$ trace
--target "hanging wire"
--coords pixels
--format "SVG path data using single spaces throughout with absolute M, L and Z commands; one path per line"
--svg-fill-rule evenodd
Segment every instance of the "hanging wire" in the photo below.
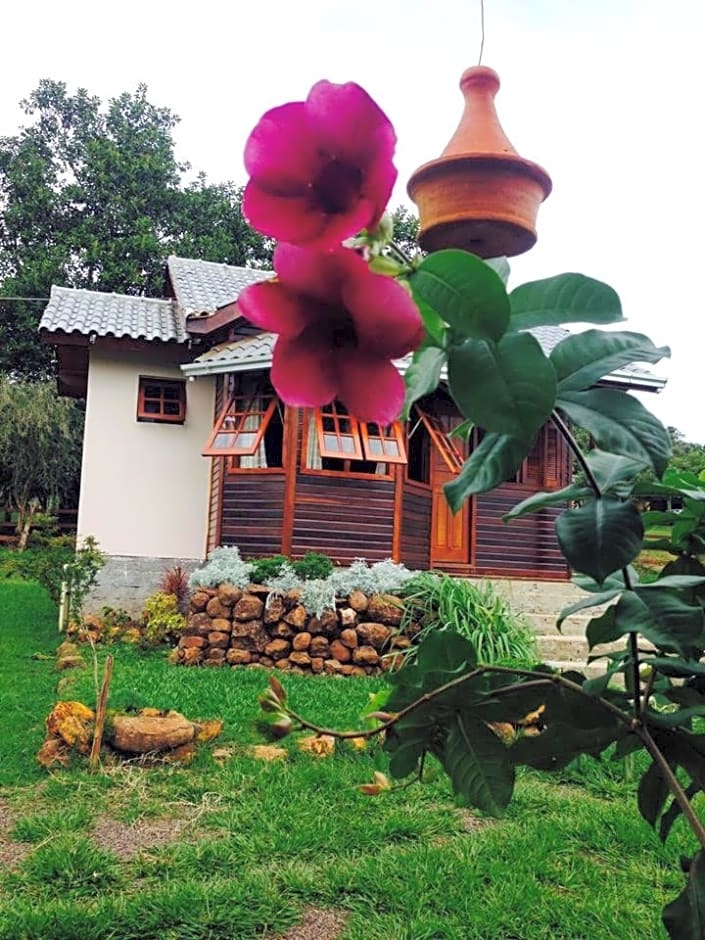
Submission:
M 481 30 L 481 41 L 478 61 L 478 65 L 482 65 L 482 59 L 484 47 L 485 39 L 485 31 L 484 0 L 480 0 L 480 8 Z

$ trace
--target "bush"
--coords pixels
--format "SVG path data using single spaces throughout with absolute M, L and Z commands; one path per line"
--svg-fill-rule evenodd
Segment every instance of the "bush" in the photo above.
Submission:
M 334 565 L 331 559 L 325 554 L 314 552 L 307 552 L 300 560 L 293 562 L 292 566 L 297 575 L 303 580 L 322 579 L 328 578 L 332 573 L 334 569 Z
M 402 630 L 414 621 L 422 627 L 417 638 L 420 643 L 428 633 L 438 631 L 454 631 L 467 639 L 474 645 L 480 663 L 491 665 L 529 666 L 535 663 L 537 655 L 535 636 L 522 616 L 513 611 L 507 601 L 498 594 L 490 582 L 475 584 L 443 574 L 427 572 L 418 574 L 407 581 L 401 593 L 406 602 L 402 625 Z M 415 655 L 415 646 L 407 655 Z
M 210 552 L 206 564 L 201 568 L 194 571 L 189 578 L 189 587 L 194 589 L 200 586 L 215 587 L 222 583 L 230 583 L 239 588 L 245 588 L 252 580 L 251 574 L 253 567 L 252 563 L 243 560 L 237 547 L 218 547 Z
M 283 567 L 290 564 L 290 560 L 284 555 L 278 554 L 270 557 L 257 559 L 252 559 L 248 562 L 252 567 L 250 575 L 252 582 L 256 584 L 266 584 L 270 579 L 275 578 L 281 574 Z
M 177 595 L 158 592 L 146 599 L 143 616 L 144 624 L 142 632 L 142 643 L 145 647 L 152 648 L 168 642 L 172 643 L 179 638 L 186 624 L 186 617 L 179 612 Z

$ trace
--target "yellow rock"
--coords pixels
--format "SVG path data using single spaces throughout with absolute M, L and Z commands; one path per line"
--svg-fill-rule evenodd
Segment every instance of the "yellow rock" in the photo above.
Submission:
M 219 736 L 222 732 L 224 723 L 222 719 L 211 719 L 202 721 L 198 720 L 193 722 L 196 726 L 196 741 L 200 743 L 208 742 Z
M 287 751 L 283 748 L 272 745 L 254 745 L 250 750 L 249 754 L 257 759 L 268 761 L 273 761 L 286 759 L 287 755 Z
M 93 711 L 80 702 L 72 701 L 62 701 L 57 703 L 46 720 L 46 725 L 49 735 L 61 738 L 68 747 L 75 747 L 82 753 L 87 753 L 93 738 L 93 724 L 95 716 Z
M 332 756 L 335 752 L 335 738 L 328 735 L 312 735 L 297 739 L 297 745 L 300 750 L 318 757 L 325 757 Z

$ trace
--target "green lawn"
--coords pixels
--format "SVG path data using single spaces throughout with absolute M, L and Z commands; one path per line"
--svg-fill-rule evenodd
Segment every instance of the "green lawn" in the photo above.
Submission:
M 264 940 L 283 935 L 312 908 L 339 912 L 345 923 L 340 940 L 623 940 L 666 937 L 659 923 L 662 904 L 682 890 L 676 857 L 692 847 L 679 821 L 673 841 L 665 850 L 637 814 L 632 785 L 601 772 L 589 773 L 589 786 L 575 784 L 575 772 L 557 784 L 532 773 L 524 775 L 506 819 L 487 822 L 457 808 L 440 773 L 425 787 L 414 786 L 373 800 L 353 788 L 370 779 L 379 756 L 342 747 L 334 758 L 321 760 L 297 752 L 290 738 L 285 743 L 291 754 L 284 763 L 266 764 L 247 756 L 246 745 L 259 740 L 253 725 L 257 693 L 265 686 L 265 675 L 255 670 L 186 669 L 169 666 L 160 652 L 146 656 L 118 646 L 110 705 L 175 707 L 191 717 L 224 717 L 225 732 L 187 768 L 122 765 L 92 776 L 81 770 L 46 773 L 33 762 L 59 677 L 50 660 L 31 657 L 52 652 L 58 642 L 53 606 L 32 585 L 0 581 L 0 827 L 0 858 L 0 940 Z M 343 680 L 290 676 L 285 681 L 294 707 L 319 721 L 350 727 L 381 680 Z M 86 669 L 61 696 L 93 703 L 92 677 Z M 219 765 L 212 757 L 213 747 L 231 748 L 234 756 Z

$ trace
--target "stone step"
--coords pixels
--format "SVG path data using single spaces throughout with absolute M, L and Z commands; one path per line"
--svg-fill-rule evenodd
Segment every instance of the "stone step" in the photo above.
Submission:
M 548 635 L 552 633 L 560 634 L 556 627 L 559 611 L 555 613 L 547 612 L 523 612 L 524 617 L 533 631 L 539 635 Z M 569 632 L 573 634 L 583 634 L 592 617 L 588 615 L 577 614 L 563 622 L 563 632 Z
M 605 670 L 605 661 L 594 662 L 589 664 L 582 662 L 551 660 L 547 664 L 562 672 L 567 671 L 577 671 L 589 678 L 596 678 L 604 674 Z

